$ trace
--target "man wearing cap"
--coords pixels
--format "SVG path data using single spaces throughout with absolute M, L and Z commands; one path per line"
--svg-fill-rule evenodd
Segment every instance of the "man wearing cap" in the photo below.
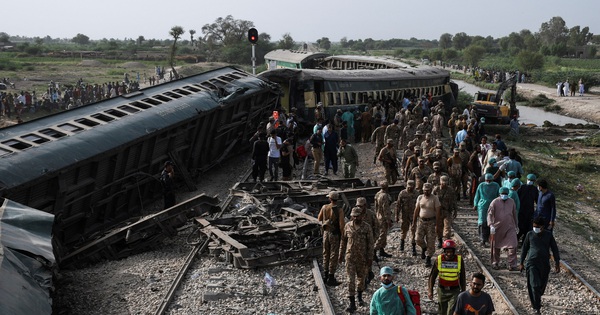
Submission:
M 324 279 L 328 285 L 340 285 L 335 278 L 335 273 L 337 268 L 340 238 L 345 226 L 344 213 L 341 207 L 340 208 L 337 204 L 339 197 L 339 192 L 331 191 L 328 196 L 330 203 L 322 206 L 317 218 L 323 227 L 323 263 Z
M 309 141 L 312 147 L 311 151 L 313 156 L 314 161 L 314 165 L 313 172 L 315 175 L 319 175 L 319 168 L 321 161 L 323 158 L 323 153 L 322 148 L 323 142 L 322 129 L 319 125 L 316 132 L 310 137 Z
M 460 189 L 461 187 L 463 174 L 462 169 L 462 160 L 460 156 L 460 149 L 455 148 L 451 157 L 447 159 L 448 171 L 451 181 L 451 185 L 454 189 L 456 193 L 457 200 L 460 200 Z
M 479 146 L 475 146 L 474 151 L 469 158 L 467 166 L 472 175 L 471 178 L 471 183 L 469 195 L 469 205 L 473 206 L 473 201 L 477 187 L 479 184 L 482 173 L 480 158 L 479 156 L 481 152 L 481 146 L 477 145 Z
M 505 179 L 502 180 L 502 187 L 506 187 L 510 189 L 512 185 L 512 181 L 515 179 L 516 175 L 517 174 L 513 171 L 509 171 L 505 174 L 507 175 Z
M 433 172 L 433 171 L 430 167 L 426 165 L 426 158 L 421 155 L 418 159 L 418 166 L 414 167 L 410 172 L 408 178 L 415 181 L 417 191 L 422 191 L 423 186 L 427 181 L 429 177 Z
M 436 187 L 440 186 L 440 181 L 441 177 L 445 176 L 448 177 L 448 173 L 442 172 L 441 165 L 439 161 L 437 161 L 433 163 L 433 172 L 428 178 L 427 182 L 432 184 L 434 191 L 434 195 Z
M 519 231 L 517 237 L 519 240 L 532 230 L 532 223 L 534 215 L 535 209 L 535 203 L 537 200 L 538 195 L 538 191 L 535 183 L 537 178 L 536 178 L 535 174 L 528 174 L 526 184 L 520 186 L 518 190 L 518 194 L 520 203 L 520 208 L 518 213 Z
M 432 135 L 431 133 L 427 133 L 425 136 L 425 140 L 422 141 L 421 144 L 422 151 L 426 153 L 427 152 L 429 152 L 432 147 L 434 147 L 432 140 Z
M 417 198 L 416 204 L 413 216 L 413 225 L 417 227 L 416 239 L 416 244 L 422 249 L 421 258 L 426 259 L 425 266 L 427 267 L 431 267 L 431 258 L 435 250 L 435 241 L 437 233 L 436 232 L 442 229 L 442 225 L 441 204 L 437 196 L 431 194 L 432 190 L 432 185 L 426 182 L 423 186 L 423 194 Z
M 318 102 L 314 112 L 315 120 L 315 121 L 319 121 L 319 119 L 323 120 L 324 122 L 325 118 L 325 114 L 322 102 Z
M 518 178 L 514 178 L 511 182 L 511 184 L 509 188 L 509 192 L 508 196 L 515 202 L 517 217 L 517 223 L 520 211 L 520 200 L 518 194 L 518 190 L 522 184 L 522 183 Z
M 176 204 L 176 200 L 174 190 L 174 182 L 173 184 L 174 172 L 173 164 L 171 161 L 167 161 L 164 163 L 164 167 L 161 173 L 160 180 L 163 190 L 163 209 L 168 209 Z
M 341 138 L 340 145 L 337 156 L 341 158 L 342 162 L 344 178 L 355 178 L 356 169 L 359 165 L 359 160 L 357 152 L 355 148 L 351 145 L 347 143 L 347 140 Z
M 388 138 L 387 145 L 379 152 L 378 160 L 382 162 L 385 170 L 385 176 L 388 183 L 392 185 L 396 183 L 398 175 L 397 164 L 397 160 L 396 151 L 394 147 L 393 140 Z
M 405 168 L 407 160 L 414 155 L 415 142 L 411 141 L 407 144 L 407 149 L 404 151 L 400 165 L 401 167 L 401 171 L 404 178 L 408 175 L 405 172 Z
M 435 141 L 436 140 L 441 139 L 443 135 L 443 117 L 440 110 L 436 110 L 434 115 L 432 119 L 432 135 Z
M 395 214 L 395 221 L 398 222 L 402 219 L 401 228 L 401 237 L 400 252 L 404 251 L 405 243 L 409 229 L 413 221 L 414 206 L 419 195 L 415 188 L 415 180 L 408 180 L 406 184 L 406 188 L 399 193 L 397 200 Z M 417 256 L 416 249 L 416 243 L 414 239 L 414 233 L 416 230 L 416 226 L 413 226 L 412 231 L 413 229 L 412 246 L 413 256 Z
M 489 206 L 494 199 L 498 196 L 500 187 L 497 183 L 493 181 L 494 177 L 491 173 L 486 173 L 484 176 L 485 181 L 479 184 L 475 194 L 473 210 L 478 211 L 478 227 L 481 245 L 485 247 L 485 242 L 489 241 L 490 229 L 487 223 L 487 213 Z
M 386 129 L 387 127 L 387 122 L 383 122 L 383 125 L 379 126 L 375 129 L 371 135 L 371 139 L 370 137 L 371 143 L 376 143 L 375 154 L 374 158 L 372 163 L 376 164 L 377 159 L 381 151 L 384 147 L 386 142 L 384 141 Z
M 365 275 L 368 271 L 370 259 L 372 256 L 374 244 L 372 230 L 370 226 L 362 221 L 362 210 L 357 207 L 353 207 L 351 214 L 352 220 L 346 224 L 342 233 L 339 256 L 340 263 L 346 260 L 346 270 L 348 277 L 348 296 L 350 304 L 346 311 L 353 312 L 357 309 L 356 303 L 355 292 L 357 295 L 359 306 L 365 306 L 362 296 L 363 291 L 365 288 Z
M 417 126 L 416 130 L 421 132 L 421 134 L 426 135 L 427 133 L 431 133 L 432 129 L 432 127 L 430 123 L 429 122 L 429 117 L 425 116 L 422 120 L 422 123 L 418 125 Z
M 502 249 L 508 249 L 508 258 L 509 270 L 513 271 L 517 271 L 517 250 L 518 242 L 516 237 L 518 232 L 517 216 L 515 202 L 508 196 L 509 190 L 506 186 L 498 189 L 500 195 L 491 202 L 487 214 L 487 223 L 490 228 L 491 239 L 493 240 L 491 244 L 492 256 L 492 269 L 499 269 L 500 255 Z
M 449 131 L 450 143 L 450 148 L 454 148 L 455 146 L 455 138 L 457 129 L 456 128 L 456 123 L 457 115 L 456 113 L 452 113 L 448 121 L 447 122 L 447 126 Z
M 415 142 L 413 141 L 412 141 L 410 142 L 415 143 L 412 154 L 408 156 L 406 160 L 403 165 L 404 169 L 403 174 L 404 172 L 404 179 L 407 180 L 413 168 L 418 166 L 418 160 L 421 156 L 421 150 L 420 146 L 417 146 Z
M 400 143 L 401 141 L 401 145 L 407 144 L 409 142 L 414 140 L 414 136 L 416 131 L 415 124 L 414 120 L 409 120 L 407 124 L 404 128 L 402 133 Z M 416 141 L 415 144 L 417 143 Z
M 342 126 L 342 114 L 343 114 L 341 109 L 337 109 L 336 113 L 334 116 L 333 120 L 334 130 L 339 133 L 340 130 Z
M 399 121 L 398 119 L 394 119 L 393 123 L 391 125 L 387 126 L 384 138 L 387 144 L 387 140 L 391 139 L 393 142 L 393 146 L 395 149 L 398 148 L 398 144 L 402 131 L 399 126 Z
M 439 283 L 437 291 L 438 295 L 438 314 L 443 315 L 452 315 L 454 310 L 453 307 L 459 294 L 466 290 L 466 275 L 464 263 L 462 256 L 456 254 L 456 250 L 457 244 L 451 239 L 446 239 L 443 244 L 443 253 L 437 256 L 436 261 L 432 266 L 428 281 L 428 298 L 433 301 L 433 289 L 439 274 Z
M 365 197 L 357 197 L 355 208 L 356 207 L 360 208 L 362 212 L 361 216 L 361 220 L 363 224 L 368 224 L 371 228 L 373 235 L 373 241 L 375 242 L 379 235 L 379 230 L 380 228 L 376 213 L 367 205 L 367 201 Z M 367 265 L 370 268 L 366 268 L 367 273 L 364 276 L 368 279 L 367 284 L 372 278 L 373 280 L 374 275 L 370 267 L 372 264 L 373 260 L 377 260 L 377 256 L 375 250 Z
M 434 188 L 432 193 L 437 196 L 441 204 L 441 212 L 443 224 L 443 230 L 438 231 L 438 248 L 441 248 L 442 244 L 442 238 L 447 239 L 451 238 L 452 234 L 452 228 L 453 220 L 457 215 L 457 198 L 453 189 L 449 185 L 449 176 L 441 176 L 440 181 L 440 185 Z
M 410 298 L 407 289 L 403 287 L 399 287 L 393 283 L 394 277 L 393 270 L 390 266 L 386 266 L 380 269 L 380 276 L 381 286 L 373 295 L 370 305 L 370 314 L 385 315 L 399 314 L 402 315 L 416 315 L 416 310 Z M 399 298 L 399 294 L 403 294 L 406 304 L 403 304 L 401 299 Z
M 382 182 L 380 191 L 375 195 L 375 208 L 376 216 L 378 223 L 379 230 L 374 247 L 375 251 L 379 250 L 379 257 L 390 257 L 393 256 L 385 252 L 385 248 L 387 244 L 387 235 L 388 231 L 392 224 L 392 220 L 390 206 L 393 201 L 391 197 L 388 192 L 388 182 Z

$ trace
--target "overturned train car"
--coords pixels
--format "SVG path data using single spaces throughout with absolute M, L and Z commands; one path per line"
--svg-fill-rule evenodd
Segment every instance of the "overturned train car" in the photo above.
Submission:
M 130 94 L 62 112 L 0 130 L 0 196 L 55 215 L 53 238 L 57 259 L 109 229 L 136 217 L 160 209 L 151 209 L 149 205 L 162 196 L 162 188 L 158 177 L 166 160 L 175 161 L 178 184 L 193 189 L 193 178 L 226 158 L 249 148 L 249 140 L 261 120 L 268 116 L 277 103 L 277 92 L 269 82 L 255 77 L 237 68 L 225 67 L 152 87 Z

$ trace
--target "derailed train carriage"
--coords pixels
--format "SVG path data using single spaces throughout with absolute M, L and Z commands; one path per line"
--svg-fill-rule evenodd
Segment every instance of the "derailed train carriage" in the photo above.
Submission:
M 431 96 L 434 101 L 441 100 L 445 103 L 447 112 L 455 105 L 458 93 L 458 88 L 456 84 L 450 81 L 450 73 L 445 70 L 427 66 L 412 67 L 406 64 L 386 58 L 380 58 L 360 56 L 332 56 L 323 59 L 318 69 L 274 69 L 262 73 L 258 76 L 277 83 L 282 87 L 281 105 L 285 109 L 296 108 L 298 114 L 307 121 L 314 121 L 314 109 L 320 102 L 324 107 L 326 112 L 331 118 L 337 109 L 349 109 L 364 108 L 371 100 L 392 100 L 399 102 L 406 96 L 410 98 L 417 98 L 424 95 Z
M 193 178 L 231 155 L 249 149 L 249 140 L 259 123 L 268 116 L 277 104 L 278 96 L 272 84 L 233 67 L 226 67 L 144 89 L 130 94 L 62 112 L 0 130 L 0 196 L 55 215 L 53 242 L 58 259 L 96 235 L 135 217 L 148 213 L 149 205 L 162 197 L 162 188 L 158 176 L 166 159 L 175 162 L 179 183 L 193 189 Z

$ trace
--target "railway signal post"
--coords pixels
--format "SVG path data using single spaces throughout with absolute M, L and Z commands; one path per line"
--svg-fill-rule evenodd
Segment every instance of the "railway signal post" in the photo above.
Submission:
M 252 59 L 251 57 L 252 63 L 252 74 L 255 75 L 256 73 L 256 63 L 255 50 L 255 46 L 258 41 L 258 32 L 256 28 L 250 28 L 248 31 L 248 39 L 252 45 Z

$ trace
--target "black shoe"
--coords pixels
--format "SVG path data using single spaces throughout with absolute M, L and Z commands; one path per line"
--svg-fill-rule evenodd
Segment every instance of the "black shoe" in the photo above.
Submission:
M 350 304 L 348 308 L 346 308 L 347 313 L 348 312 L 353 313 L 357 309 L 356 307 L 355 298 L 356 297 L 353 296 L 349 297 L 350 303 Z
M 431 257 L 429 256 L 426 257 L 425 267 L 431 267 L 432 265 L 431 261 Z
M 386 258 L 392 257 L 392 255 L 385 252 L 383 248 L 379 250 L 379 256 L 382 257 L 388 257 Z
M 322 276 L 324 282 L 326 282 L 328 280 L 329 276 L 329 272 L 327 271 L 325 271 Z
M 415 257 L 417 256 L 416 245 L 417 244 L 412 244 L 412 256 L 416 256 Z
M 366 304 L 363 299 L 362 297 L 362 293 L 364 292 L 360 291 L 357 291 L 358 304 L 360 307 L 364 307 Z
M 440 249 L 442 248 L 442 238 L 438 238 L 438 241 L 437 248 Z
M 400 249 L 400 251 L 404 251 L 405 245 L 405 240 L 401 240 Z
M 426 254 L 426 249 L 422 249 L 421 258 L 421 259 L 425 259 L 426 257 L 425 252 Z
M 326 285 L 331 286 L 337 286 L 341 284 L 341 283 L 336 280 L 334 274 L 329 274 Z

